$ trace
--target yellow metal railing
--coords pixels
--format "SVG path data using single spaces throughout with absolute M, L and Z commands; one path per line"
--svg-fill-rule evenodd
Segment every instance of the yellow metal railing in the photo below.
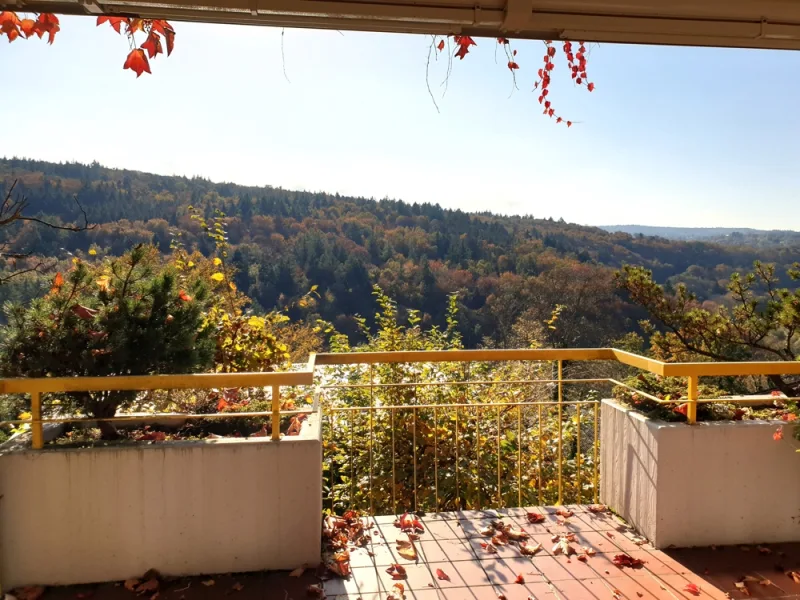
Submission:
M 310 410 L 281 410 L 281 387 L 308 386 L 313 384 L 315 355 L 311 355 L 304 369 L 295 371 L 255 373 L 202 373 L 196 374 L 87 377 L 30 378 L 0 379 L 0 394 L 25 394 L 30 396 L 30 418 L 0 422 L 0 426 L 29 424 L 31 428 L 31 445 L 33 449 L 41 449 L 44 445 L 43 425 L 50 423 L 82 423 L 140 421 L 144 418 L 140 415 L 124 415 L 107 418 L 85 417 L 42 417 L 42 395 L 49 393 L 88 392 L 95 391 L 140 391 L 184 389 L 203 390 L 227 388 L 271 388 L 271 410 L 256 412 L 220 412 L 205 414 L 152 414 L 153 418 L 178 421 L 208 419 L 269 418 L 271 425 L 271 438 L 276 441 L 280 440 L 280 418 L 285 415 L 308 414 Z
M 409 351 L 320 354 L 316 356 L 316 369 L 344 367 L 369 369 L 354 381 L 339 382 L 345 372 L 339 371 L 330 382 L 320 382 L 326 445 L 326 500 L 332 508 L 351 507 L 378 513 L 426 510 L 500 508 L 508 505 L 598 501 L 599 397 L 567 400 L 564 387 L 583 383 L 623 387 L 659 404 L 687 404 L 687 422 L 696 423 L 699 402 L 763 402 L 772 396 L 699 399 L 697 386 L 701 377 L 800 374 L 800 363 L 778 362 L 716 363 L 668 363 L 613 349 L 526 349 L 508 350 Z M 564 362 L 601 361 L 615 362 L 662 376 L 687 378 L 687 393 L 680 399 L 662 399 L 612 378 L 564 378 Z M 553 386 L 553 400 L 515 401 L 493 398 L 502 394 L 492 392 L 482 404 L 426 400 L 427 389 L 480 387 L 528 389 L 544 385 Z M 557 377 L 492 380 L 469 378 L 470 364 L 500 362 L 555 364 Z M 439 363 L 463 363 L 463 375 L 454 379 L 387 382 L 375 377 L 375 368 L 402 364 L 419 367 L 404 372 L 421 374 L 424 366 Z M 449 479 L 451 497 L 442 494 L 442 479 Z M 512 451 L 501 451 L 511 437 L 517 441 Z M 543 446 L 555 439 L 551 457 Z M 389 390 L 395 390 L 394 397 L 378 399 Z M 474 486 L 471 497 L 466 497 L 465 486 Z M 473 471 L 471 482 L 466 482 L 465 471 Z M 365 393 L 357 407 L 352 400 Z M 464 443 L 465 434 L 472 435 L 472 442 Z M 569 457 L 564 453 L 567 443 L 571 446 Z M 532 440 L 521 441 L 526 431 Z M 546 432 L 548 419 L 554 429 Z

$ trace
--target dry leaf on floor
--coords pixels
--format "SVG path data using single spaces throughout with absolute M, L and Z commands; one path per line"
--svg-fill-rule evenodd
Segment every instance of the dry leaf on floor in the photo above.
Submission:
M 497 546 L 503 546 L 508 544 L 508 540 L 504 533 L 499 533 L 491 538 L 492 543 Z
M 736 582 L 735 585 L 737 590 L 746 596 L 750 596 L 751 594 L 745 582 Z
M 616 554 L 612 562 L 620 568 L 625 567 L 634 568 L 634 569 L 643 567 L 645 562 L 640 559 L 631 557 L 630 555 L 622 553 L 624 554 Z
M 595 550 L 588 546 L 582 546 L 581 549 L 582 551 L 585 555 L 590 557 L 595 555 L 596 554 Z
M 529 556 L 533 556 L 542 550 L 542 543 L 536 543 L 535 545 L 531 546 L 524 542 L 519 543 L 519 549 L 522 555 Z
M 497 549 L 493 544 L 489 543 L 481 542 L 481 547 L 488 553 L 497 553 Z
M 493 536 L 495 532 L 495 528 L 491 525 L 489 525 L 479 530 L 479 533 L 484 536 L 489 537 Z
M 421 522 L 415 515 L 409 513 L 405 513 L 395 521 L 394 525 L 400 528 L 402 531 L 407 533 L 424 532 L 424 528 Z
M 518 584 L 524 584 L 525 582 L 525 580 L 522 574 L 518 574 L 515 580 L 515 583 Z
M 404 591 L 405 589 L 402 583 L 398 583 L 393 586 L 392 591 L 387 597 L 387 600 L 405 600 L 405 596 Z
M 525 530 L 521 529 L 516 529 L 512 526 L 508 526 L 505 530 L 506 536 L 511 540 L 516 541 L 527 540 L 530 536 Z
M 564 518 L 565 519 L 572 517 L 575 513 L 571 510 L 568 510 L 563 508 L 559 508 L 561 509 L 556 510 L 555 514 Z
M 13 590 L 12 595 L 19 600 L 39 600 L 46 590 L 43 586 L 27 586 Z
M 445 581 L 450 581 L 450 577 L 440 568 L 436 569 L 436 573 L 437 579 Z
M 699 596 L 701 592 L 700 588 L 695 584 L 693 583 L 689 583 L 684 587 L 684 591 L 686 591 L 696 596 Z
M 144 594 L 150 592 L 154 592 L 158 590 L 159 586 L 159 581 L 156 579 L 149 579 L 139 585 L 136 589 L 137 594 Z
M 207 580 L 205 580 L 201 581 L 202 585 L 207 586 L 205 587 L 210 587 L 215 585 L 215 580 L 211 579 Z
M 772 554 L 772 550 L 770 548 L 762 546 L 758 546 L 757 548 L 758 552 L 765 555 Z
M 586 562 L 588 561 L 588 557 L 586 555 L 582 554 L 578 556 L 577 555 L 577 560 L 585 563 Z
M 404 567 L 398 564 L 391 564 L 386 570 L 387 573 L 391 575 L 392 579 L 398 580 L 405 579 L 407 575 L 406 570 Z
M 321 585 L 316 584 L 307 586 L 306 591 L 307 595 L 311 597 L 320 599 L 325 597 L 324 591 Z
M 600 504 L 593 504 L 586 507 L 588 508 L 586 509 L 593 513 L 599 513 L 606 512 L 608 508 L 604 505 Z
M 533 524 L 537 524 L 542 523 L 546 520 L 544 515 L 540 513 L 534 512 L 527 512 L 527 519 L 529 523 Z
M 231 589 L 235 591 L 241 591 L 245 588 L 244 587 L 240 582 L 235 582 L 232 587 Z
M 408 540 L 396 540 L 396 549 L 399 555 L 404 558 L 408 560 L 414 561 L 418 560 L 418 555 L 414 544 L 410 535 Z
M 124 582 L 124 587 L 128 590 L 132 592 L 134 592 L 140 583 L 141 582 L 137 579 L 129 579 Z
M 305 571 L 306 567 L 302 566 L 295 569 L 289 573 L 290 578 L 291 577 L 301 577 Z
M 796 571 L 790 571 L 786 573 L 788 577 L 792 578 L 795 583 L 800 583 L 800 574 Z

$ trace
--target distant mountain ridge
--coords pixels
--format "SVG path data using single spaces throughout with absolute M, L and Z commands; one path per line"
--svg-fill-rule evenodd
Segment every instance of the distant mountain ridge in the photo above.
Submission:
M 743 227 L 736 228 L 728 227 L 679 227 L 632 225 L 606 225 L 598 227 L 611 233 L 618 232 L 626 233 L 630 235 L 640 235 L 660 237 L 673 240 L 697 240 L 721 242 L 725 242 L 728 237 L 732 242 L 741 243 L 746 240 L 750 241 L 755 238 L 771 239 L 774 243 L 797 243 L 800 239 L 800 232 L 792 230 L 766 230 Z

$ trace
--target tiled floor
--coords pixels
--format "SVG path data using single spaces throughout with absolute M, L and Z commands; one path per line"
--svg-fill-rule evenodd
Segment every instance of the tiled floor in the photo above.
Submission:
M 399 580 L 408 600 L 529 600 L 661 599 L 678 600 L 700 598 L 800 598 L 800 586 L 788 573 L 800 569 L 800 544 L 763 547 L 657 551 L 617 518 L 608 513 L 593 513 L 583 506 L 563 507 L 575 514 L 565 519 L 556 514 L 557 509 L 544 507 L 495 511 L 433 514 L 420 517 L 425 530 L 415 542 L 419 559 L 411 561 L 400 556 L 395 545 L 396 539 L 408 539 L 394 524 L 395 516 L 371 518 L 371 544 L 351 550 L 352 576 L 348 579 L 332 579 L 323 583 L 327 598 L 339 600 L 386 600 Z M 497 552 L 489 553 L 484 546 L 491 540 L 480 531 L 498 519 L 530 534 L 529 545 L 542 544 L 542 550 L 532 557 L 523 556 L 517 543 L 495 546 Z M 578 553 L 569 557 L 554 550 L 554 535 L 568 536 L 570 546 Z M 645 562 L 640 568 L 619 567 L 613 563 L 615 556 L 623 553 Z M 405 578 L 396 580 L 386 570 L 395 563 L 405 567 Z M 529 524 L 527 511 L 542 513 L 544 523 Z

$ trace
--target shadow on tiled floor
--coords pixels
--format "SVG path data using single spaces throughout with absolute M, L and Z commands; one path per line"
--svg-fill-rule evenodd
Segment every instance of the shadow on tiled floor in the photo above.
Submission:
M 608 513 L 592 513 L 585 507 L 572 505 L 573 516 L 566 519 L 558 516 L 555 508 L 510 509 L 501 511 L 470 511 L 422 516 L 425 531 L 416 544 L 419 555 L 417 562 L 407 561 L 396 552 L 394 541 L 403 535 L 393 526 L 394 516 L 373 519 L 372 542 L 368 547 L 352 550 L 353 576 L 347 580 L 330 580 L 323 584 L 327 597 L 342 600 L 385 600 L 396 581 L 385 571 L 390 564 L 397 563 L 406 568 L 407 578 L 403 580 L 406 598 L 420 600 L 524 600 L 664 599 L 677 600 L 699 598 L 800 598 L 800 586 L 786 572 L 800 569 L 800 545 L 775 545 L 760 550 L 756 548 L 693 549 L 659 552 L 639 537 L 620 520 Z M 517 544 L 496 545 L 497 552 L 489 553 L 482 547 L 488 540 L 480 531 L 499 517 L 503 522 L 522 528 L 531 535 L 530 546 L 540 542 L 544 548 L 533 557 L 522 556 Z M 580 553 L 583 546 L 593 549 L 595 554 L 578 559 L 554 552 L 553 535 L 573 534 L 571 546 Z M 641 568 L 620 568 L 613 563 L 614 555 L 626 553 L 645 562 Z M 545 522 L 531 525 L 525 515 L 528 510 L 542 514 Z M 749 576 L 742 589 L 742 578 Z M 437 576 L 441 571 L 448 579 Z

